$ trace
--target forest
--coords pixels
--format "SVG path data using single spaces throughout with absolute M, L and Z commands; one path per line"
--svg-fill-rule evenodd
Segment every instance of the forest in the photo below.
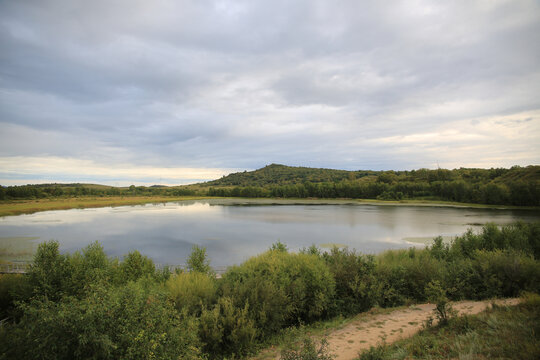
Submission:
M 430 170 L 424 169 L 408 171 L 351 171 L 320 169 L 299 168 L 273 164 L 253 172 L 236 173 L 215 181 L 203 184 L 208 187 L 208 196 L 302 198 L 339 198 L 393 200 L 413 199 L 428 200 L 438 200 L 455 202 L 499 205 L 540 206 L 540 166 L 514 167 L 507 169 L 460 169 L 448 170 L 444 169 Z
M 391 200 L 424 200 L 495 205 L 540 206 L 540 166 L 535 166 L 488 169 L 471 169 L 463 168 L 451 170 L 443 169 L 430 170 L 424 169 L 405 171 L 353 171 L 296 167 L 274 164 L 254 171 L 234 173 L 217 180 L 197 184 L 180 186 L 140 186 L 118 187 L 84 184 L 46 184 L 0 187 L 0 199 L 5 201 L 21 199 L 59 198 L 89 196 L 204 196 L 266 198 L 335 198 Z
M 99 243 L 92 243 L 82 250 L 71 254 L 61 254 L 58 242 L 52 241 L 40 244 L 29 272 L 24 275 L 0 275 L 0 359 L 150 359 L 154 358 L 219 359 L 242 357 L 253 353 L 268 344 L 269 339 L 285 329 L 339 316 L 347 316 L 368 310 L 374 306 L 387 307 L 426 301 L 434 289 L 451 300 L 518 296 L 523 291 L 540 292 L 540 223 L 518 222 L 501 227 L 487 223 L 478 234 L 470 230 L 446 244 L 440 236 L 424 249 L 390 250 L 377 255 L 365 255 L 350 249 L 335 247 L 328 252 L 312 246 L 295 253 L 288 251 L 286 245 L 278 242 L 265 252 L 229 269 L 219 278 L 213 272 L 204 249 L 194 245 L 185 270 L 156 269 L 151 259 L 134 250 L 121 259 L 108 257 Z

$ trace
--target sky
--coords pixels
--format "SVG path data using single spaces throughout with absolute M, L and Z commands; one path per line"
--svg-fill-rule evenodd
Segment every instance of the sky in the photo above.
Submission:
M 352 170 L 406 170 L 422 168 L 500 167 L 540 165 L 540 0 L 368 1 L 274 0 L 270 1 L 74 0 L 0 0 L 0 185 L 53 182 L 87 182 L 115 185 L 184 184 L 215 179 L 231 172 L 253 170 L 272 163 Z

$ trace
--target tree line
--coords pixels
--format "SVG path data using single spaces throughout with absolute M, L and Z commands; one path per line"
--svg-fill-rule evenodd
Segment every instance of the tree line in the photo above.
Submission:
M 289 198 L 344 198 L 390 200 L 417 199 L 440 200 L 457 202 L 498 205 L 540 206 L 540 185 L 536 182 L 515 181 L 507 184 L 490 183 L 486 184 L 472 184 L 461 180 L 425 182 L 408 182 L 386 183 L 378 181 L 368 182 L 347 180 L 335 183 L 328 182 L 280 185 L 265 187 L 248 186 L 244 187 L 224 187 L 218 188 L 210 187 L 206 193 L 210 196 L 237 197 L 266 197 Z
M 535 166 L 489 169 L 469 169 L 463 168 L 451 170 L 443 169 L 430 170 L 424 169 L 405 171 L 352 171 L 295 167 L 273 164 L 261 169 L 249 172 L 234 173 L 217 180 L 199 184 L 172 187 L 160 186 L 132 186 L 124 188 L 78 184 L 53 184 L 0 187 L 0 200 L 73 197 L 82 196 L 186 196 L 199 195 L 231 197 L 314 198 L 339 198 L 393 200 L 411 199 L 434 200 L 496 205 L 540 206 L 540 166 Z

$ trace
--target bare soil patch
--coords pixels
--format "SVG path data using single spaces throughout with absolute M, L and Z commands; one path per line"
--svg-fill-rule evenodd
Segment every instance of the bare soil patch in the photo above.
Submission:
M 429 317 L 434 317 L 435 304 L 417 304 L 409 307 L 382 314 L 376 314 L 362 313 L 357 319 L 350 322 L 345 326 L 326 333 L 325 337 L 329 344 L 329 352 L 334 355 L 336 360 L 348 360 L 357 358 L 360 352 L 382 343 L 390 344 L 399 340 L 410 337 L 422 329 L 423 325 Z M 464 301 L 452 303 L 453 308 L 458 311 L 459 315 L 480 313 L 495 303 L 499 305 L 517 305 L 520 301 L 519 297 L 518 298 L 504 299 L 480 301 Z M 280 351 L 274 347 L 260 352 L 254 359 L 280 359 Z M 315 340 L 320 337 L 316 335 Z
M 433 311 L 436 305 L 430 304 L 411 305 L 408 309 L 398 310 L 391 313 L 378 315 L 358 321 L 354 321 L 343 328 L 333 332 L 327 337 L 330 353 L 336 355 L 336 360 L 347 360 L 357 358 L 359 352 L 383 342 L 389 344 L 404 338 L 412 336 L 420 330 L 427 319 L 434 314 Z M 467 314 L 476 314 L 491 306 L 492 302 L 494 302 L 499 305 L 516 305 L 520 300 L 516 298 L 511 299 L 504 299 L 492 301 L 463 301 L 452 304 L 460 315 Z

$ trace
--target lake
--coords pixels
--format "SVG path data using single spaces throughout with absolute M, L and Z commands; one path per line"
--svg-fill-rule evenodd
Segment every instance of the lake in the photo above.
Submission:
M 52 239 L 58 240 L 62 252 L 74 252 L 94 241 L 99 241 L 109 255 L 119 257 L 135 249 L 150 257 L 158 264 L 184 264 L 194 244 L 206 247 L 212 266 L 223 266 L 236 264 L 264 251 L 277 241 L 286 244 L 290 250 L 295 251 L 314 244 L 327 249 L 334 244 L 351 247 L 365 253 L 376 253 L 384 250 L 422 246 L 435 236 L 442 235 L 447 239 L 465 232 L 468 228 L 479 229 L 481 224 L 491 221 L 502 225 L 518 220 L 538 221 L 540 215 L 538 211 L 416 206 L 367 205 L 344 201 L 331 201 L 323 203 L 300 201 L 213 199 L 211 200 L 178 202 L 147 205 L 52 211 L 0 218 L 0 254 L 4 260 L 29 260 L 29 248 L 35 249 L 39 242 Z

